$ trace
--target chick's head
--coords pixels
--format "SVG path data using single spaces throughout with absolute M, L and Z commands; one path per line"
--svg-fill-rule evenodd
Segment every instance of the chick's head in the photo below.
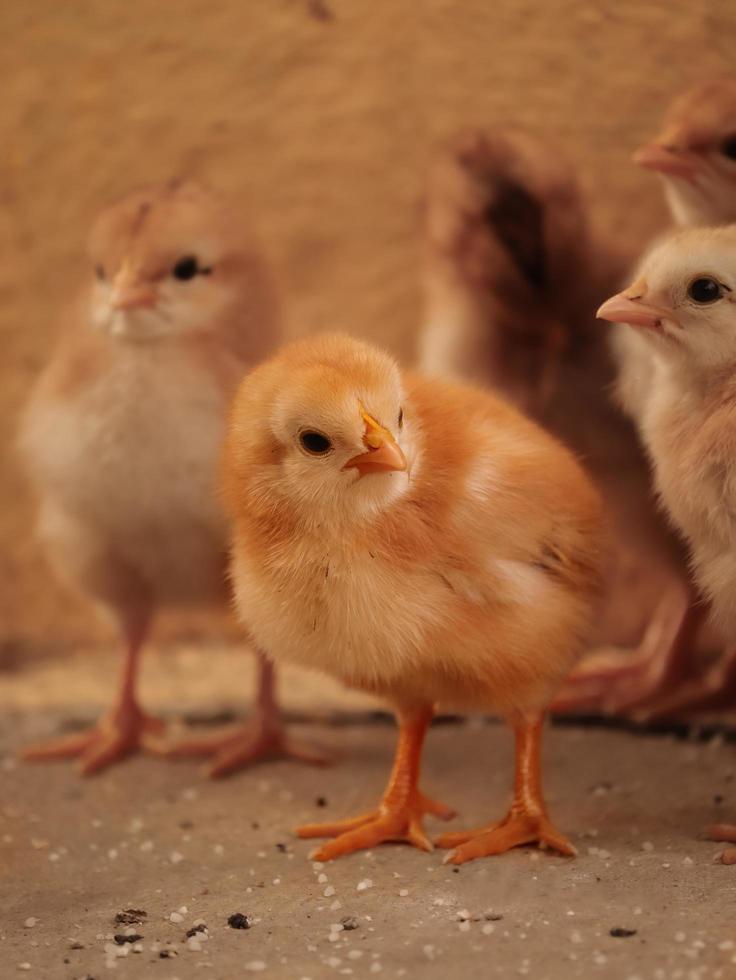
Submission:
M 663 128 L 655 140 L 639 148 L 633 157 L 635 162 L 660 174 L 664 180 L 667 198 L 676 221 L 683 225 L 726 223 L 736 221 L 736 77 L 724 76 L 698 85 L 689 90 L 673 103 L 666 116 Z
M 209 191 L 192 182 L 174 181 L 134 191 L 101 213 L 92 229 L 89 250 L 94 278 L 91 300 L 93 326 L 123 340 L 148 341 L 171 335 L 206 330 L 236 305 L 248 258 L 223 206 Z
M 226 462 L 230 462 L 235 473 L 257 474 L 258 489 L 266 498 L 284 500 L 299 517 L 315 524 L 359 520 L 386 508 L 407 490 L 413 452 L 411 419 L 405 416 L 403 387 L 397 365 L 386 353 L 342 335 L 327 335 L 292 343 L 245 380 L 234 403 Z
M 597 312 L 600 318 L 638 328 L 654 347 L 666 356 L 678 359 L 690 368 L 705 370 L 724 368 L 736 363 L 736 225 L 721 228 L 688 230 L 663 239 L 642 261 L 636 281 L 627 289 L 606 301 Z

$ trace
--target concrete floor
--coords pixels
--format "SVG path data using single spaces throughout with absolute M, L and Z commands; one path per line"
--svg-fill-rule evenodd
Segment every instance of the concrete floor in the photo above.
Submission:
M 311 843 L 296 840 L 290 830 L 299 822 L 343 816 L 371 806 L 382 789 L 391 757 L 394 731 L 380 722 L 300 726 L 301 734 L 340 748 L 344 760 L 329 772 L 272 762 L 219 782 L 205 782 L 197 764 L 136 758 L 94 779 L 81 781 L 67 764 L 29 766 L 16 763 L 11 750 L 34 734 L 62 726 L 64 714 L 27 712 L 5 715 L 0 733 L 5 754 L 0 773 L 0 977 L 98 980 L 114 968 L 118 978 L 234 980 L 255 974 L 287 980 L 344 976 L 436 979 L 528 976 L 534 980 L 566 980 L 573 977 L 625 980 L 712 980 L 736 977 L 736 868 L 713 863 L 720 846 L 697 838 L 705 823 L 736 816 L 736 751 L 718 739 L 705 744 L 601 730 L 553 727 L 548 733 L 545 772 L 550 808 L 559 826 L 572 836 L 581 853 L 572 861 L 527 849 L 465 865 L 456 873 L 442 863 L 442 853 L 425 854 L 404 846 L 386 846 L 320 867 L 307 860 Z M 423 783 L 427 791 L 462 810 L 455 826 L 476 825 L 500 814 L 509 798 L 512 742 L 503 726 L 476 722 L 435 726 L 429 737 Z M 115 925 L 115 914 L 129 907 L 146 911 L 138 925 Z M 251 928 L 237 931 L 226 923 L 235 912 L 251 917 Z M 187 940 L 187 929 L 205 922 L 208 934 Z M 142 937 L 134 943 L 114 943 L 127 929 Z M 624 938 L 609 934 L 618 927 L 636 932 Z M 358 928 L 340 928 L 345 918 L 354 919 Z

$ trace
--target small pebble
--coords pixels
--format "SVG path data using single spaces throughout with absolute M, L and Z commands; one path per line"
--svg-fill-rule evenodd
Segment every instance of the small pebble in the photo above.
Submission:
M 245 930 L 251 928 L 252 922 L 248 916 L 238 912 L 231 915 L 227 921 L 229 926 L 234 929 Z
M 328 885 L 323 892 L 324 897 L 328 898 L 333 896 L 336 894 L 336 890 L 334 886 Z
M 24 971 L 29 971 L 31 968 L 31 964 L 28 962 L 22 962 L 17 965 L 17 969 Z
M 181 852 L 177 851 L 172 851 L 169 856 L 169 859 L 172 864 L 177 864 L 184 860 L 184 856 Z
M 24 922 L 24 928 L 28 929 L 32 928 L 36 925 L 38 920 L 34 917 L 28 917 Z
M 371 879 L 364 879 L 358 883 L 356 890 L 359 891 L 363 891 L 372 888 L 374 883 Z
M 172 912 L 169 916 L 169 920 L 173 923 L 180 923 L 184 921 L 184 917 L 181 913 L 177 912 Z
M 261 972 L 266 969 L 266 965 L 264 961 L 258 960 L 254 960 L 245 964 L 245 969 L 254 972 Z

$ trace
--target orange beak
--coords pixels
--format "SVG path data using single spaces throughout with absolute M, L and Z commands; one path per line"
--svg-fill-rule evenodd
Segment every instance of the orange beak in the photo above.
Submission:
M 616 295 L 604 302 L 597 312 L 597 318 L 616 323 L 624 323 L 629 325 L 657 330 L 662 330 L 663 321 L 674 322 L 672 311 L 654 306 L 643 302 L 641 296 L 646 287 L 640 283 L 636 283 L 628 289 Z
M 154 307 L 156 301 L 156 292 L 152 285 L 140 281 L 140 278 L 127 262 L 124 262 L 112 283 L 112 290 L 110 296 L 110 305 L 115 310 L 124 311 Z
M 633 154 L 633 162 L 642 167 L 670 176 L 678 177 L 689 181 L 693 181 L 699 169 L 699 161 L 697 156 L 691 152 L 663 142 L 655 142 L 641 147 Z
M 358 470 L 360 477 L 372 473 L 398 471 L 405 471 L 407 467 L 406 458 L 391 433 L 366 412 L 361 409 L 361 414 L 365 423 L 365 429 L 363 441 L 368 450 L 352 458 L 345 464 L 344 469 L 354 468 Z

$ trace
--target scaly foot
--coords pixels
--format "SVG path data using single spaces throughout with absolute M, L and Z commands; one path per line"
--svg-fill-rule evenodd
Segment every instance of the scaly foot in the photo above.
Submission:
M 171 745 L 162 745 L 157 748 L 157 754 L 170 758 L 177 758 L 194 756 L 213 758 L 206 772 L 210 778 L 222 777 L 260 761 L 283 758 L 318 766 L 330 765 L 334 760 L 330 754 L 297 739 L 287 733 L 280 725 L 266 724 L 257 721 L 236 730 L 197 738 L 184 739 Z
M 92 775 L 129 756 L 141 751 L 154 752 L 165 726 L 161 721 L 147 715 L 135 705 L 128 705 L 105 716 L 93 727 L 81 732 L 59 737 L 22 750 L 22 758 L 28 761 L 46 761 L 79 757 L 79 770 L 84 775 Z
M 459 865 L 477 858 L 501 854 L 515 847 L 527 844 L 538 843 L 569 857 L 575 856 L 576 850 L 569 840 L 556 830 L 545 814 L 531 814 L 513 807 L 506 818 L 499 823 L 461 833 L 448 833 L 439 837 L 435 842 L 438 847 L 454 849 L 445 857 L 445 863 Z
M 406 842 L 424 851 L 431 851 L 433 847 L 422 826 L 422 818 L 427 813 L 444 820 L 450 820 L 455 814 L 452 809 L 427 797 L 416 789 L 411 789 L 406 799 L 402 801 L 384 799 L 376 810 L 356 817 L 331 823 L 305 825 L 295 831 L 300 838 L 332 837 L 336 839 L 312 851 L 309 858 L 318 861 L 326 861 L 389 841 L 399 841 Z

